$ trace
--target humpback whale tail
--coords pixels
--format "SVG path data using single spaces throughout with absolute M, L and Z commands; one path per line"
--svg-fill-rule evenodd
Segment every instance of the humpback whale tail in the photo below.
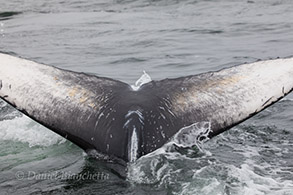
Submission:
M 155 150 L 164 144 L 182 128 L 201 121 L 210 121 L 211 131 L 208 136 L 212 137 L 247 119 L 282 98 L 293 89 L 293 58 L 262 61 L 228 68 L 215 72 L 210 72 L 202 74 L 158 81 L 152 81 L 141 86 L 138 90 L 134 90 L 127 84 L 116 80 L 68 71 L 0 53 L 0 97 L 33 119 L 76 144 L 85 150 L 95 149 L 100 152 L 129 161 L 133 161 L 142 156 Z

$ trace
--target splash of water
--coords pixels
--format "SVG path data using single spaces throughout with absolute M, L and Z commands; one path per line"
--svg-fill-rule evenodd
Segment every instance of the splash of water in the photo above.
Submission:
M 165 181 L 165 179 L 170 178 L 172 174 L 179 170 L 174 170 L 171 161 L 179 159 L 184 159 L 187 161 L 210 154 L 202 149 L 201 145 L 207 140 L 207 136 L 211 132 L 211 127 L 210 122 L 199 122 L 183 128 L 176 134 L 173 137 L 170 141 L 160 148 L 151 153 L 147 154 L 136 161 L 128 165 L 128 170 L 127 177 L 130 182 L 139 183 L 149 184 L 153 184 L 159 182 Z M 203 139 L 204 136 L 206 139 Z
M 152 81 L 151 77 L 144 71 L 143 72 L 143 73 L 141 77 L 135 82 L 135 85 L 131 85 L 132 89 L 135 91 L 139 90 L 141 86 L 147 83 Z
M 243 129 L 237 130 L 237 127 L 232 133 L 226 134 L 225 138 L 221 139 L 221 135 L 203 145 L 200 140 L 195 142 L 193 138 L 197 138 L 199 135 L 196 130 L 200 129 L 203 134 L 210 130 L 210 123 L 203 123 L 201 124 L 193 124 L 191 127 L 183 128 L 180 133 L 174 136 L 173 139 L 162 148 L 140 159 L 134 163 L 128 166 L 128 179 L 131 183 L 151 185 L 158 190 L 168 189 L 175 194 L 191 194 L 213 194 L 224 195 L 231 194 L 240 195 L 247 194 L 262 195 L 267 194 L 271 195 L 276 194 L 291 194 L 293 187 L 293 182 L 285 177 L 279 178 L 280 173 L 289 175 L 291 170 L 290 166 L 286 167 L 282 167 L 278 160 L 272 162 L 258 161 L 263 154 L 263 150 L 275 151 L 276 159 L 280 149 L 274 145 L 266 144 L 267 147 L 259 147 L 260 142 L 257 141 L 255 146 L 251 146 L 243 143 L 243 141 L 249 142 L 247 136 L 253 141 L 262 140 L 261 135 L 251 137 L 251 133 L 261 133 L 257 131 L 243 133 Z M 201 147 L 205 146 L 204 154 L 190 157 L 175 150 L 171 147 L 174 143 L 179 147 L 189 147 L 196 143 Z M 207 152 L 206 148 L 218 151 L 227 150 L 231 150 L 231 156 L 224 156 L 218 154 Z M 234 158 L 242 159 L 234 153 L 238 153 L 243 156 L 243 162 L 234 164 Z M 288 151 L 282 151 L 283 156 L 289 155 Z M 280 141 L 280 146 L 284 145 L 284 141 Z M 242 141 L 238 136 L 245 136 Z M 212 148 L 208 148 L 211 143 Z M 239 140 L 239 142 L 234 141 Z
M 211 123 L 209 122 L 199 122 L 183 128 L 174 136 L 173 141 L 175 143 L 178 145 L 185 147 L 191 147 L 195 145 L 199 147 L 200 149 L 200 144 L 209 139 L 208 136 L 211 131 Z
M 47 146 L 64 143 L 67 140 L 30 119 L 26 116 L 22 114 L 11 106 L 5 102 L 0 100 L 0 108 L 1 112 L 0 117 L 0 141 L 3 140 L 17 141 L 19 142 L 28 143 L 29 147 L 38 146 Z
M 0 121 L 0 140 L 8 140 L 21 142 L 30 144 L 29 145 L 29 147 L 38 146 L 50 146 L 56 144 L 61 144 L 65 142 L 67 140 L 46 128 L 33 121 L 27 117 L 25 116 L 21 116 L 23 117 L 18 117 L 11 120 L 6 120 Z
M 1 113 L 0 116 L 0 121 L 6 120 L 10 120 L 15 118 L 23 116 L 22 115 L 22 114 L 16 110 L 11 106 L 9 105 L 5 102 L 0 100 L 0 109 Z

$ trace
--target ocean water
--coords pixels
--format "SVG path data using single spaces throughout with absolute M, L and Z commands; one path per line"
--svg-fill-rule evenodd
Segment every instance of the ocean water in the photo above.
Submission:
M 117 0 L 99 0 L 95 1 L 75 0 L 68 1 L 60 0 L 12 0 L 6 1 L 0 0 L 0 51 L 23 57 L 35 61 L 70 70 L 89 73 L 120 80 L 132 84 L 146 71 L 153 80 L 191 75 L 244 63 L 292 56 L 293 52 L 293 2 L 289 0 Z M 124 179 L 105 163 L 89 156 L 76 146 L 24 116 L 0 100 L 0 194 L 144 194 L 239 195 L 292 195 L 293 188 L 293 95 L 289 94 L 286 98 L 245 122 L 218 136 L 203 143 L 197 143 L 198 147 L 192 149 L 174 150 L 169 144 L 129 165 L 127 175 Z M 196 129 L 206 130 L 204 125 L 197 124 Z

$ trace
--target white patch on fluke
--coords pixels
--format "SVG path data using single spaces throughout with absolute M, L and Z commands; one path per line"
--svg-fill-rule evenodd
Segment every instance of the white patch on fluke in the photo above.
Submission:
M 144 71 L 143 70 L 143 74 L 135 83 L 135 85 L 131 85 L 131 88 L 135 91 L 139 90 L 139 88 L 143 85 L 152 81 L 151 77 Z

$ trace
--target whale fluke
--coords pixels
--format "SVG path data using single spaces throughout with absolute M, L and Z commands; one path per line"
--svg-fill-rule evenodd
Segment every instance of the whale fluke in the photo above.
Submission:
M 152 81 L 143 85 L 137 90 L 133 90 L 128 84 L 112 79 L 64 70 L 4 54 L 0 54 L 0 97 L 7 102 L 28 116 L 76 144 L 86 151 L 93 150 L 128 161 L 133 161 L 142 156 L 155 150 L 164 144 L 182 128 L 198 122 L 209 121 L 211 127 L 210 138 L 240 123 L 274 103 L 292 91 L 293 85 L 293 58 L 261 61 L 197 75 L 158 81 Z

